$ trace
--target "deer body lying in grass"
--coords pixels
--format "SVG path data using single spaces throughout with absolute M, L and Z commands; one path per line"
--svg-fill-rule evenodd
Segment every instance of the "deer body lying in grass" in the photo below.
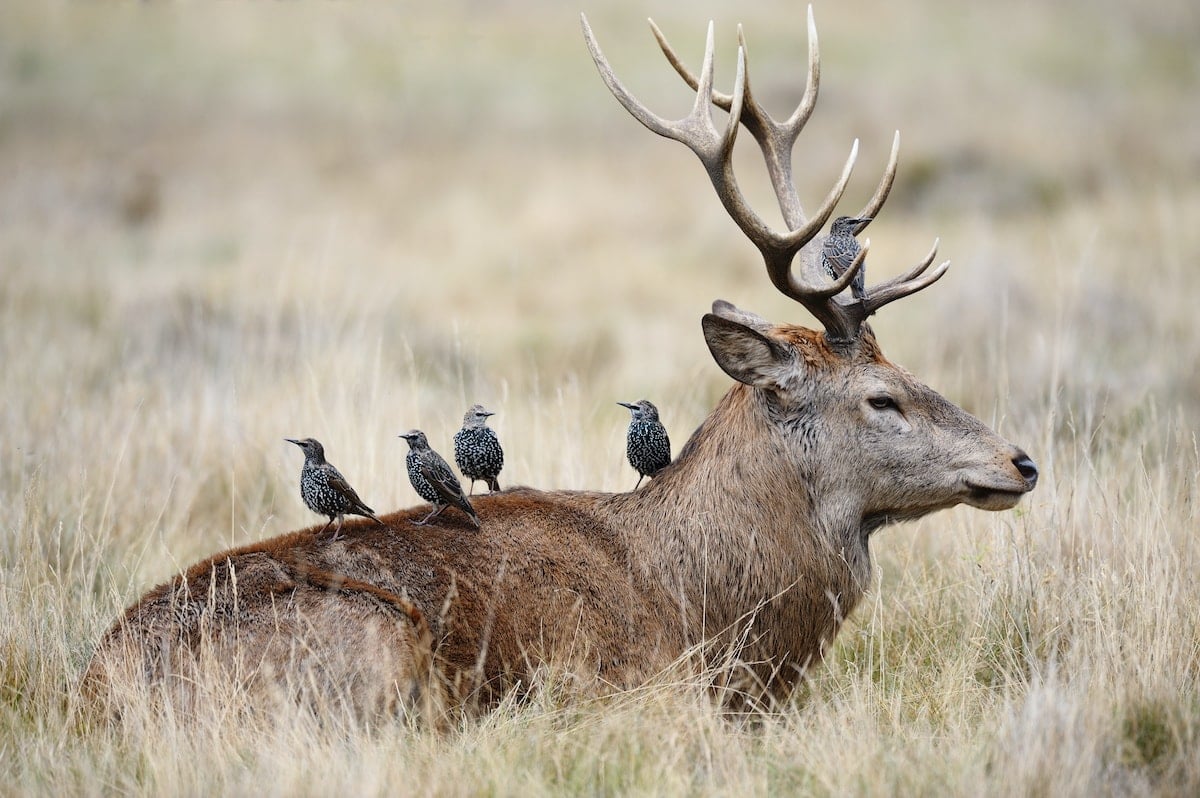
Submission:
M 768 116 L 749 93 L 743 40 L 732 97 L 712 90 L 712 27 L 701 76 L 691 75 L 654 28 L 671 63 L 697 93 L 693 112 L 678 122 L 666 122 L 642 107 L 616 79 L 584 19 L 585 37 L 604 80 L 623 105 L 650 129 L 686 144 L 701 158 L 725 208 L 762 253 L 772 284 L 814 314 L 823 330 L 770 322 L 718 300 L 700 326 L 713 357 L 735 383 L 669 466 L 638 491 L 616 494 L 519 488 L 475 498 L 481 530 L 448 513 L 428 528 L 414 526 L 424 507 L 381 516 L 385 526 L 350 521 L 336 542 L 304 530 L 216 555 L 141 597 L 102 638 L 82 681 L 89 694 L 122 704 L 131 689 L 165 689 L 171 698 L 202 698 L 215 684 L 249 693 L 336 696 L 361 709 L 418 705 L 424 700 L 493 703 L 504 691 L 536 682 L 540 666 L 558 665 L 599 691 L 641 685 L 689 652 L 731 654 L 747 691 L 783 696 L 807 667 L 818 660 L 869 584 L 869 536 L 883 526 L 963 503 L 986 510 L 1009 509 L 1037 483 L 1037 467 L 1023 452 L 884 357 L 865 319 L 883 305 L 924 288 L 945 273 L 948 262 L 930 270 L 936 250 L 907 274 L 868 288 L 861 300 L 841 295 L 862 266 L 864 253 L 835 281 L 818 269 L 821 234 L 849 179 L 855 150 L 819 212 L 808 218 L 801 209 L 791 175 L 791 149 L 815 102 L 818 79 L 816 32 L 809 11 L 810 66 L 807 90 L 795 114 L 782 124 Z M 774 232 L 745 202 L 733 177 L 731 152 L 740 122 L 760 144 L 788 231 Z M 896 144 L 883 181 L 859 218 L 864 226 L 883 205 L 895 175 Z M 713 103 L 730 112 L 727 129 L 718 131 L 710 118 Z

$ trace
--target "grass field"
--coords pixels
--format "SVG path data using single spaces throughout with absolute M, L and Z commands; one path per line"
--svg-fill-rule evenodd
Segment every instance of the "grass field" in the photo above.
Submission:
M 1200 277 L 1200 10 L 1188 0 L 962 4 L 946 1 L 817 5 L 823 55 L 822 100 L 796 151 L 801 196 L 815 208 L 857 136 L 863 153 L 844 207 L 853 213 L 874 188 L 896 127 L 903 135 L 899 183 L 871 232 L 871 277 L 890 277 L 924 254 L 935 235 L 955 266 L 936 287 L 885 309 L 873 324 L 889 356 L 1029 451 L 1042 469 L 1042 483 L 1016 510 L 995 515 L 962 508 L 879 533 L 873 543 L 877 582 L 795 704 L 749 722 L 727 720 L 695 684 L 670 684 L 585 703 L 547 693 L 446 734 L 337 720 L 239 724 L 217 717 L 190 724 L 157 714 L 122 729 L 74 721 L 67 696 L 100 633 L 142 591 L 206 554 L 312 523 L 295 492 L 301 455 L 283 438 L 314 435 L 367 501 L 384 512 L 414 503 L 396 433 L 419 426 L 443 452 L 470 403 L 488 404 L 508 452 L 507 483 L 624 491 L 636 477 L 623 460 L 624 400 L 653 398 L 679 448 L 729 384 L 706 351 L 698 320 L 717 296 L 775 319 L 807 323 L 806 313 L 771 290 L 755 252 L 724 214 L 693 155 L 644 131 L 610 98 L 585 52 L 576 7 L 548 2 L 187 6 L 24 1 L 0 8 L 0 615 L 0 786 L 2 794 L 935 794 L 1200 794 L 1200 332 L 1195 313 Z M 619 2 L 585 10 L 619 75 L 663 115 L 682 115 L 692 102 L 658 53 L 643 20 L 649 12 L 691 63 L 699 61 L 706 20 L 717 21 L 719 87 L 730 87 L 736 22 L 745 23 L 757 94 L 781 116 L 799 99 L 805 57 L 804 6 L 770 0 L 737 17 L 722 3 Z M 749 147 L 739 153 L 739 173 L 757 207 L 770 208 L 766 182 Z

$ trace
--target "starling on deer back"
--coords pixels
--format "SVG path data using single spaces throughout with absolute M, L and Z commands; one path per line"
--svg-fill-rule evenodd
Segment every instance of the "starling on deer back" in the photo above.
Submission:
M 504 453 L 495 431 L 487 426 L 487 418 L 495 414 L 476 403 L 465 414 L 462 427 L 454 436 L 455 458 L 460 470 L 470 481 L 470 491 L 473 495 L 473 486 L 478 479 L 486 482 L 490 491 L 495 492 L 500 490 L 498 476 L 504 464 Z
M 453 505 L 467 514 L 476 528 L 480 528 L 480 521 L 472 506 L 462 490 L 460 481 L 444 458 L 431 448 L 424 433 L 415 429 L 398 436 L 408 441 L 410 449 L 406 457 L 407 470 L 412 486 L 421 497 L 433 505 L 433 510 L 424 518 L 413 523 L 423 526 L 440 514 L 447 506 Z
M 829 276 L 835 280 L 842 276 L 862 249 L 854 236 L 858 226 L 871 221 L 871 217 L 859 218 L 840 216 L 833 221 L 828 237 L 824 241 L 821 255 L 822 265 Z M 863 300 L 865 293 L 865 279 L 866 265 L 864 261 L 851 283 L 851 291 L 854 299 Z
M 370 518 L 382 526 L 382 522 L 360 498 L 336 467 L 326 461 L 322 444 L 313 438 L 299 439 L 285 439 L 301 448 L 305 455 L 300 478 L 300 494 L 307 507 L 314 512 L 329 517 L 329 521 L 318 534 L 326 529 L 337 520 L 332 540 L 338 539 L 345 514 L 356 515 Z
M 617 402 L 631 411 L 631 420 L 627 433 L 627 456 L 630 463 L 640 474 L 635 490 L 645 476 L 653 477 L 671 462 L 670 442 L 666 429 L 659 420 L 657 408 L 650 401 L 643 399 L 635 403 Z

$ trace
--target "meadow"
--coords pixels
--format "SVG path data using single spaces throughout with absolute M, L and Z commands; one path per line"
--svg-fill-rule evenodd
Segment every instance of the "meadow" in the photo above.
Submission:
M 1200 276 L 1200 9 L 1187 0 L 964 4 L 945 1 L 816 5 L 823 57 L 822 98 L 796 149 L 797 180 L 808 209 L 818 205 L 857 136 L 862 154 L 843 208 L 853 213 L 874 190 L 896 128 L 903 134 L 898 185 L 871 231 L 870 279 L 890 277 L 922 257 L 936 236 L 953 267 L 938 285 L 885 309 L 871 321 L 889 357 L 1029 451 L 1043 471 L 1040 485 L 1012 512 L 955 509 L 875 535 L 873 588 L 796 700 L 752 719 L 727 717 L 696 682 L 663 683 L 598 701 L 549 690 L 440 735 L 423 728 L 304 716 L 255 725 L 216 716 L 192 724 L 155 712 L 125 727 L 80 721 L 70 692 L 96 641 L 126 604 L 200 557 L 312 524 L 296 493 L 301 454 L 283 438 L 315 436 L 369 504 L 384 512 L 415 504 L 397 433 L 419 426 L 444 453 L 469 404 L 487 404 L 508 453 L 504 483 L 626 491 L 637 477 L 624 460 L 625 401 L 655 400 L 678 449 L 730 384 L 706 351 L 698 319 L 720 297 L 777 321 L 810 322 L 805 312 L 770 288 L 757 253 L 725 215 L 694 156 L 629 119 L 598 79 L 579 32 L 578 7 L 537 0 L 424 4 L 81 4 L 20 0 L 0 7 L 0 793 L 9 794 L 740 794 L 1198 795 L 1200 787 Z M 717 86 L 729 90 L 738 22 L 745 24 L 755 90 L 777 116 L 788 113 L 802 92 L 806 54 L 804 5 L 766 0 L 735 12 L 725 4 L 618 1 L 584 9 L 619 76 L 659 114 L 681 117 L 693 100 L 659 54 L 643 18 L 652 15 L 687 61 L 699 62 L 707 19 L 717 22 Z M 742 137 L 738 173 L 757 208 L 773 207 L 756 150 Z

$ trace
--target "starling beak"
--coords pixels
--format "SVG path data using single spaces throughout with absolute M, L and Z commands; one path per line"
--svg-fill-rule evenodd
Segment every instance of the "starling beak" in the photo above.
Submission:
M 461 472 L 469 479 L 472 495 L 475 481 L 484 480 L 492 492 L 500 490 L 497 477 L 504 464 L 504 454 L 495 431 L 486 425 L 486 419 L 495 414 L 476 404 L 469 409 L 464 417 L 463 426 L 454 436 L 455 459 Z
M 418 494 L 433 505 L 433 510 L 424 518 L 413 523 L 424 526 L 440 514 L 447 506 L 453 505 L 467 514 L 476 528 L 480 528 L 480 521 L 468 499 L 463 493 L 460 482 L 447 462 L 430 447 L 424 433 L 415 429 L 398 436 L 408 441 L 410 449 L 406 457 L 406 465 L 411 484 Z
M 639 486 L 643 478 L 647 476 L 653 477 L 671 463 L 670 441 L 664 425 L 659 421 L 657 408 L 649 401 L 644 399 L 634 403 L 616 402 L 631 411 L 631 420 L 627 433 L 627 457 L 630 463 L 639 473 L 639 479 L 635 486 L 635 491 Z
M 315 513 L 328 516 L 330 521 L 316 534 L 320 534 L 336 521 L 336 526 L 331 540 L 338 540 L 345 514 L 356 515 L 370 518 L 380 525 L 385 525 L 361 499 L 337 468 L 326 461 L 322 444 L 313 438 L 299 439 L 285 439 L 301 448 L 305 455 L 305 461 L 301 471 L 300 484 L 300 494 L 307 507 Z

